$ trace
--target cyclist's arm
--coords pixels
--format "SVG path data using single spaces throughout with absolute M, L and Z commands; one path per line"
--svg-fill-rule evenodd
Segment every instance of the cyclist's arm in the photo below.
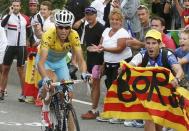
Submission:
M 46 70 L 44 64 L 45 66 L 45 62 L 47 59 L 48 53 L 48 49 L 44 48 L 41 48 L 40 55 L 40 59 L 37 66 L 38 66 L 38 68 L 39 72 L 42 77 L 43 78 L 47 77 L 47 75 Z
M 87 70 L 86 62 L 85 61 L 83 55 L 82 48 L 77 48 L 77 51 L 75 48 L 73 51 L 73 55 L 77 56 L 76 57 L 77 62 L 80 70 L 82 72 L 86 72 Z

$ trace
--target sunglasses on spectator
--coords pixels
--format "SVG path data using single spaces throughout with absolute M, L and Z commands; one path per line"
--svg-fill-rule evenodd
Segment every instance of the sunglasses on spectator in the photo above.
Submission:
M 63 29 L 68 30 L 72 28 L 69 26 L 57 26 L 58 29 L 62 30 Z

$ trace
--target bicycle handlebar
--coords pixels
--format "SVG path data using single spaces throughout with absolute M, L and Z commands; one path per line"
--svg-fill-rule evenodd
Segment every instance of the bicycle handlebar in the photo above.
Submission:
M 56 86 L 67 85 L 80 83 L 85 81 L 83 80 L 65 80 L 60 82 L 56 82 L 50 83 L 49 87 L 51 84 L 52 86 Z M 48 90 L 46 97 L 45 96 L 45 100 L 48 100 L 50 96 L 50 94 Z
M 50 85 L 55 86 L 67 85 L 80 83 L 85 81 L 83 80 L 66 80 L 64 81 L 51 83 Z

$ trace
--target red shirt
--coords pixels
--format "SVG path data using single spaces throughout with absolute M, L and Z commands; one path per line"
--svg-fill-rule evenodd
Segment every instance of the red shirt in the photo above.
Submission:
M 183 21 L 185 26 L 188 25 L 189 25 L 189 9 L 185 9 L 182 13 Z
M 162 37 L 162 41 L 165 45 L 165 47 L 173 50 L 173 52 L 176 48 L 176 46 L 172 38 L 166 34 L 163 34 Z

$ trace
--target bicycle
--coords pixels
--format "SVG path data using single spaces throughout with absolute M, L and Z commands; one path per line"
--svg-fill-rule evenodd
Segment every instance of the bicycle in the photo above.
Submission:
M 49 85 L 55 86 L 55 89 L 57 86 L 61 86 L 62 88 L 54 93 L 53 92 L 52 98 L 50 102 L 50 118 L 52 122 L 52 123 L 50 126 L 46 127 L 45 131 L 80 131 L 80 128 L 76 113 L 74 108 L 72 104 L 71 103 L 71 99 L 69 95 L 68 85 L 72 85 L 78 83 L 83 82 L 83 80 L 67 80 L 69 81 L 65 81 L 52 83 Z M 48 91 L 47 94 L 47 96 L 45 98 L 46 100 L 49 99 L 50 95 Z

